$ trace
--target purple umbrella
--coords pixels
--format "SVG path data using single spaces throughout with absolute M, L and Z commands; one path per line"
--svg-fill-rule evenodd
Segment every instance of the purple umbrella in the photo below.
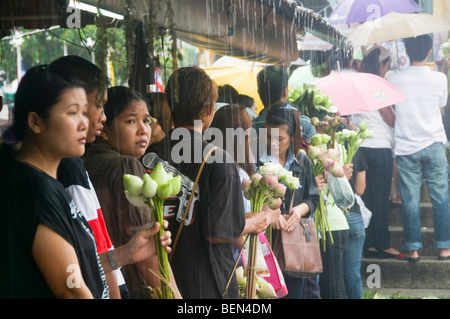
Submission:
M 330 24 L 337 25 L 341 25 L 357 23 L 361 23 L 381 17 L 391 12 L 406 13 L 418 12 L 420 8 L 414 0 L 343 0 L 335 9 L 331 14 L 328 21 Z

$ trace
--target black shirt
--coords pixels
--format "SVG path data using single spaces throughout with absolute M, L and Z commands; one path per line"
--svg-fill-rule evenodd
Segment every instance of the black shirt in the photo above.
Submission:
M 231 156 L 220 148 L 213 152 L 210 159 L 204 167 L 198 184 L 199 198 L 194 208 L 192 216 L 188 216 L 178 244 L 175 250 L 171 264 L 178 287 L 183 297 L 187 299 L 195 298 L 201 299 L 238 298 L 238 286 L 234 273 L 226 296 L 223 296 L 227 282 L 233 272 L 234 263 L 235 261 L 229 243 L 219 244 L 213 244 L 208 241 L 207 237 L 216 237 L 226 239 L 230 241 L 239 237 L 245 227 L 245 215 L 240 178 L 235 164 Z M 159 156 L 189 178 L 194 181 L 205 153 L 213 146 L 206 141 L 200 133 L 190 130 L 184 129 L 184 134 L 177 140 L 169 140 L 171 152 L 170 156 L 161 152 Z M 178 219 L 174 217 L 168 218 L 169 228 L 174 239 L 181 225 Z
M 357 151 L 354 156 L 352 160 L 353 165 L 353 172 L 352 177 L 349 181 L 350 184 L 353 190 L 354 192 L 355 190 L 355 186 L 357 174 L 360 172 L 365 171 L 368 169 L 368 165 L 365 157 L 363 152 L 361 151 Z M 355 200 L 354 206 L 349 209 L 348 211 L 350 212 L 354 212 L 360 214 L 361 214 L 360 209 L 360 208 L 357 202 Z
M 73 246 L 77 256 L 84 281 L 95 298 L 109 298 L 109 291 L 99 257 L 96 251 L 95 239 L 87 222 L 79 211 L 61 183 L 47 174 L 21 162 L 13 162 L 0 184 L 0 212 L 3 220 L 0 227 L 0 250 L 2 254 L 0 261 L 0 298 L 55 298 L 36 264 L 32 255 L 32 248 L 37 228 L 40 224 L 46 225 L 65 239 L 69 244 Z

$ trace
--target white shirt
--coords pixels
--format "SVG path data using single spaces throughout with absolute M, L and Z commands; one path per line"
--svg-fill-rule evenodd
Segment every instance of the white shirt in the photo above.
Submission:
M 367 121 L 367 125 L 368 129 L 374 132 L 373 138 L 369 138 L 365 139 L 361 145 L 362 147 L 373 148 L 385 148 L 394 149 L 394 134 L 393 129 L 383 119 L 379 110 L 369 112 L 361 113 L 352 115 L 352 119 L 353 123 L 357 125 L 362 122 Z
M 396 117 L 394 133 L 395 141 L 395 155 L 408 155 L 420 151 L 436 142 L 446 143 L 447 139 L 443 125 L 442 116 L 440 108 L 445 106 L 447 102 L 448 91 L 447 86 L 447 79 L 444 73 L 433 71 L 427 66 L 410 66 L 405 70 L 391 75 L 388 80 L 398 88 L 404 92 L 406 96 L 406 100 L 395 105 Z

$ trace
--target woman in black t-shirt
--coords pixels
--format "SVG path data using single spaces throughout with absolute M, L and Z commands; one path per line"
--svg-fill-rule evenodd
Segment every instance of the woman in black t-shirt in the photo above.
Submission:
M 69 157 L 78 157 L 84 154 L 88 121 L 86 116 L 87 104 L 84 84 L 55 67 L 38 66 L 29 70 L 21 81 L 15 97 L 14 123 L 1 146 L 0 163 L 0 209 L 2 220 L 0 224 L 0 248 L 2 255 L 0 262 L 0 298 L 109 298 L 109 291 L 105 279 L 104 272 L 112 271 L 114 264 L 114 256 L 119 267 L 131 258 L 118 249 L 109 261 L 107 254 L 97 255 L 94 237 L 88 224 L 63 187 L 56 179 L 57 168 L 62 158 Z M 158 224 L 140 238 L 130 243 L 135 249 L 155 253 L 154 243 L 149 240 L 159 228 Z M 18 141 L 22 143 L 16 155 L 12 144 Z

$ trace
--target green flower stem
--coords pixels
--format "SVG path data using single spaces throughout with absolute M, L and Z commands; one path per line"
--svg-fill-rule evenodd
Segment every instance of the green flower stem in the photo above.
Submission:
M 257 244 L 258 234 L 249 234 L 249 248 L 247 266 L 247 283 L 245 295 L 247 299 L 255 299 L 256 295 L 256 272 L 255 267 L 257 250 Z M 259 186 L 253 192 L 250 200 L 252 213 L 258 212 L 262 210 L 263 206 L 267 203 L 266 200 L 274 193 L 267 193 L 267 187 Z
M 152 207 L 153 215 L 154 220 L 160 224 L 160 228 L 158 233 L 155 237 L 157 252 L 158 262 L 161 279 L 161 291 L 162 299 L 173 299 L 173 291 L 170 286 L 170 275 L 168 257 L 165 247 L 161 246 L 159 237 L 164 234 L 163 219 L 163 206 L 164 200 L 158 199 L 156 197 L 150 200 L 150 207 Z
M 246 299 L 255 299 L 256 295 L 256 272 L 255 268 L 256 260 L 257 236 L 256 234 L 249 234 L 250 238 L 248 258 L 247 273 L 247 282 L 246 291 L 245 296 L 246 294 Z
M 319 203 L 317 208 L 316 209 L 314 219 L 316 230 L 316 232 L 321 234 L 321 235 L 323 246 L 324 251 L 325 251 L 326 239 L 326 232 L 328 231 L 332 245 L 334 243 L 330 228 L 328 222 L 325 206 L 325 204 L 322 195 L 322 191 L 319 191 Z

